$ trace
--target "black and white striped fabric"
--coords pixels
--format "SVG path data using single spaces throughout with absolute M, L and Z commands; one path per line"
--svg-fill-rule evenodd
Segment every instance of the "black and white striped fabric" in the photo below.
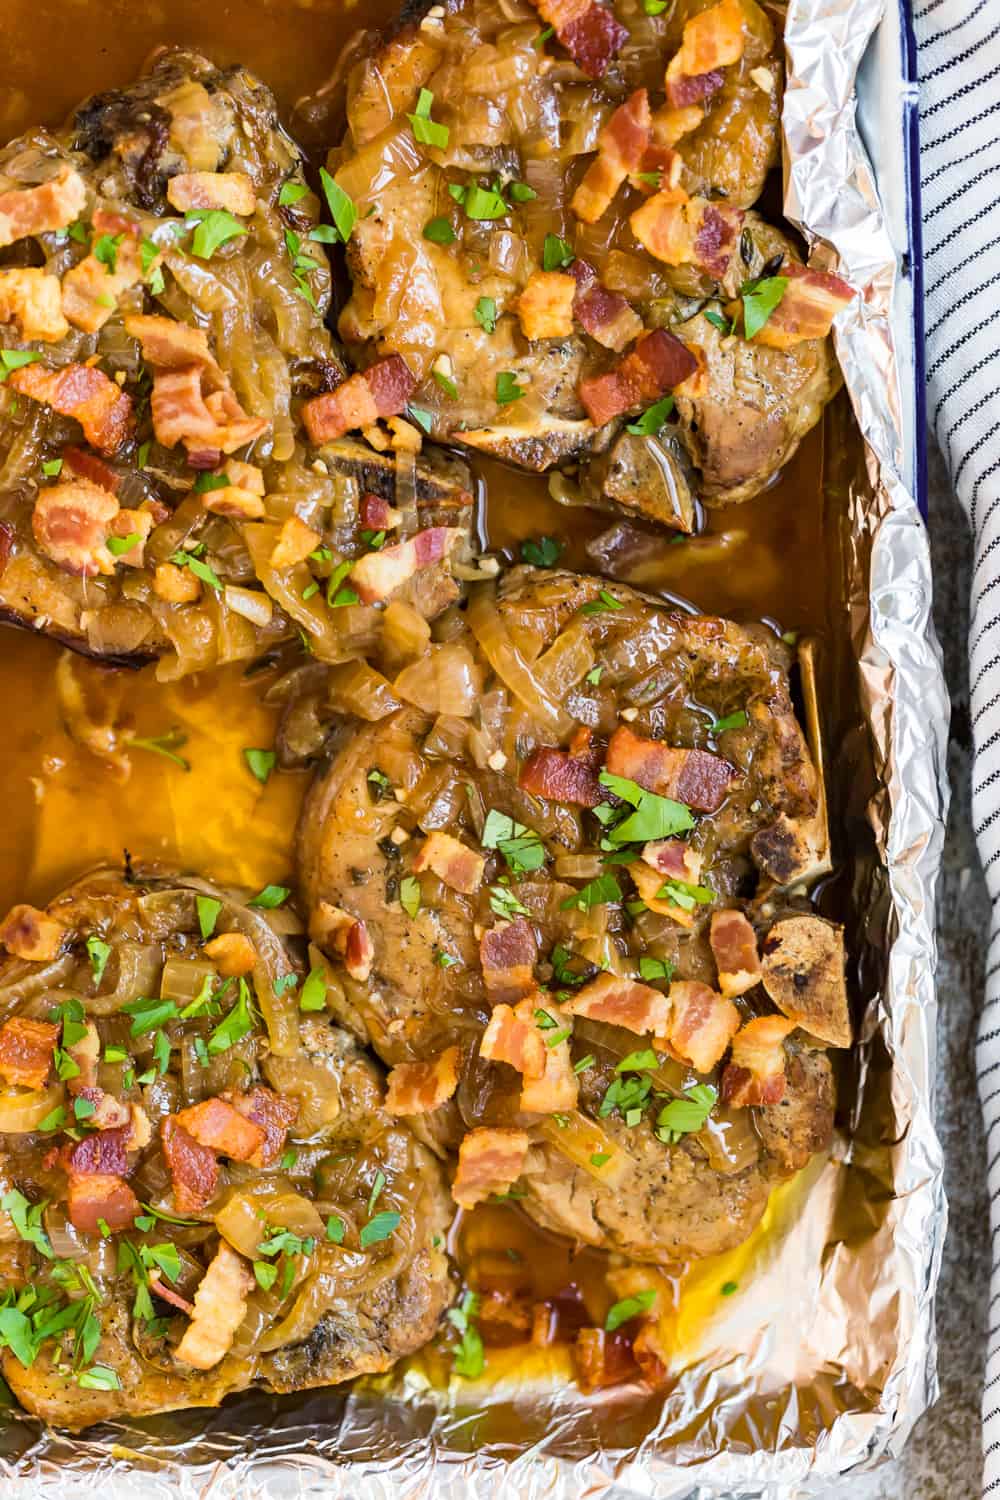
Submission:
M 984 1396 L 984 1493 L 1000 1496 L 1000 0 L 914 0 L 919 63 L 929 419 L 974 532 L 975 552 L 969 645 L 972 719 L 974 735 L 973 820 L 994 910 L 984 1003 L 977 1047 L 977 1066 L 989 1157 L 993 1255 L 989 1343 Z

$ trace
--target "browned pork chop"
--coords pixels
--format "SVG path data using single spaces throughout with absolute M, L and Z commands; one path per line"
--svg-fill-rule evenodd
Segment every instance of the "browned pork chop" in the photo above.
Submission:
M 444 1154 L 457 1148 L 465 1130 L 527 1131 L 521 1188 L 529 1212 L 568 1235 L 645 1259 L 708 1254 L 743 1240 L 763 1211 L 769 1184 L 799 1166 L 829 1138 L 833 1076 L 822 1052 L 787 1070 L 782 1042 L 796 1024 L 768 1014 L 756 941 L 773 920 L 775 883 L 800 881 L 822 865 L 825 845 L 816 772 L 788 696 L 788 650 L 770 631 L 692 615 L 597 579 L 520 568 L 472 596 L 467 620 L 403 669 L 367 725 L 348 718 L 330 741 L 330 760 L 305 801 L 299 832 L 300 871 L 313 940 L 344 965 L 336 1012 L 411 1084 L 413 1063 L 436 1069 L 433 1093 L 412 1106 L 413 1127 Z M 741 1041 L 734 1033 L 760 1013 L 784 1031 Z M 673 1099 L 694 1108 L 676 1134 L 664 1112 Z M 365 962 L 352 961 L 348 931 L 366 948 Z M 462 1061 L 448 1088 L 453 1047 Z M 778 833 L 783 867 L 772 868 Z M 716 919 L 730 923 L 730 950 Z
M 0 929 L 9 956 L 0 965 L 0 1245 L 4 1282 L 3 1373 L 23 1406 L 56 1425 L 77 1429 L 99 1420 L 220 1402 L 227 1393 L 256 1385 L 282 1393 L 384 1370 L 430 1338 L 452 1293 L 442 1241 L 451 1212 L 439 1166 L 405 1124 L 385 1113 L 380 1072 L 326 1011 L 328 970 L 319 962 L 306 980 L 285 891 L 271 886 L 255 903 L 194 880 L 101 874 L 80 882 L 44 910 L 17 906 Z
M 632 509 L 681 530 L 693 529 L 694 507 L 677 490 L 693 489 L 710 505 L 749 498 L 770 483 L 840 384 L 827 333 L 837 298 L 817 324 L 799 323 L 780 354 L 742 320 L 740 295 L 802 263 L 794 245 L 748 210 L 777 158 L 782 75 L 779 36 L 756 0 L 691 0 L 650 17 L 638 3 L 619 14 L 629 34 L 601 78 L 587 77 L 556 41 L 545 39 L 530 5 L 498 8 L 480 0 L 461 0 L 376 39 L 348 78 L 347 134 L 327 164 L 359 210 L 347 250 L 353 290 L 338 323 L 349 352 L 362 364 L 400 354 L 419 383 L 413 399 L 436 435 L 533 470 L 583 463 L 580 499 Z M 672 420 L 660 403 L 673 393 L 677 404 Z
M 420 565 L 452 584 L 452 562 L 465 555 L 472 514 L 469 474 L 459 464 L 420 457 L 421 432 L 403 420 L 391 431 L 372 417 L 365 429 L 382 452 L 355 438 L 314 446 L 299 421 L 304 404 L 348 381 L 325 322 L 331 275 L 319 237 L 320 201 L 307 189 L 298 150 L 279 125 L 273 95 L 242 67 L 219 69 L 192 53 L 168 52 L 131 88 L 92 97 L 61 132 L 34 131 L 0 150 L 0 355 L 5 394 L 0 411 L 0 613 L 95 655 L 127 662 L 160 658 L 164 678 L 258 655 L 302 630 L 319 658 L 340 660 L 379 629 L 368 599 L 336 602 L 345 569 L 368 552 L 375 536 L 390 547 L 429 530 L 440 554 Z

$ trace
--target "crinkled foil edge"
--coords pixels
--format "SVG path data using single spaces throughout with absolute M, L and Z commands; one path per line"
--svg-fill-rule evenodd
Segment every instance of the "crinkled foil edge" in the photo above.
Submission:
M 891 901 L 885 983 L 864 1028 L 867 1043 L 880 1034 L 892 1066 L 893 1193 L 883 1232 L 895 1283 L 877 1294 L 896 1297 L 893 1362 L 880 1382 L 881 1397 L 869 1410 L 841 1412 L 810 1447 L 799 1440 L 793 1391 L 784 1414 L 789 1442 L 778 1451 L 734 1444 L 684 1467 L 658 1446 L 656 1429 L 631 1452 L 591 1451 L 572 1461 L 557 1456 L 563 1419 L 554 1403 L 546 1441 L 524 1451 L 462 1451 L 462 1418 L 453 1412 L 433 1415 L 403 1458 L 387 1441 L 384 1461 L 351 1462 L 352 1431 L 372 1422 L 362 1398 L 318 1393 L 306 1414 L 281 1414 L 276 1432 L 266 1411 L 253 1414 L 250 1434 L 234 1453 L 230 1434 L 239 1417 L 224 1408 L 203 1434 L 198 1412 L 179 1419 L 174 1447 L 124 1424 L 113 1446 L 97 1436 L 45 1434 L 5 1471 L 24 1500 L 81 1500 L 104 1483 L 118 1500 L 319 1500 L 487 1500 L 605 1500 L 655 1495 L 658 1500 L 782 1500 L 824 1493 L 832 1480 L 897 1453 L 917 1418 L 935 1396 L 934 1295 L 945 1225 L 941 1154 L 931 1114 L 935 1058 L 934 893 L 943 840 L 948 701 L 930 619 L 931 575 L 926 533 L 905 477 L 908 469 L 897 355 L 911 334 L 894 307 L 896 258 L 855 121 L 854 84 L 862 55 L 882 16 L 882 0 L 791 0 L 786 35 L 790 79 L 784 105 L 786 214 L 807 235 L 814 264 L 835 268 L 868 292 L 837 321 L 837 348 L 854 411 L 866 443 L 869 486 L 864 496 L 852 496 L 851 624 L 880 787 L 868 813 L 887 872 Z M 835 1306 L 851 1308 L 850 1265 L 833 1273 Z M 265 1452 L 253 1440 L 254 1423 L 267 1440 Z

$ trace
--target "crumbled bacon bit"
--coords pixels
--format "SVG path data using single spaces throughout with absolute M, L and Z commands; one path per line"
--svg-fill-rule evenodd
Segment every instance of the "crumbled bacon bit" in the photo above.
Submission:
M 694 912 L 685 909 L 670 899 L 668 893 L 660 894 L 664 887 L 664 877 L 643 862 L 636 862 L 629 867 L 629 872 L 636 886 L 640 898 L 648 909 L 658 914 L 666 916 L 679 925 L 691 930 L 695 923 Z
M 795 1023 L 781 1016 L 769 1015 L 752 1019 L 739 1030 L 732 1040 L 731 1058 L 723 1073 L 721 1081 L 721 1095 L 723 1102 L 734 1107 L 770 1105 L 779 1103 L 784 1096 L 786 1085 L 784 1040 L 795 1028 Z
M 647 790 L 682 803 L 696 810 L 709 813 L 717 811 L 726 796 L 730 782 L 736 774 L 733 767 L 722 758 L 701 750 L 672 748 L 662 742 L 638 736 L 625 725 L 615 731 L 608 745 L 607 768 L 610 773 L 632 780 Z
M 0 268 L 0 323 L 16 323 L 22 339 L 44 342 L 57 342 L 70 330 L 61 310 L 61 284 L 56 276 L 39 268 Z
M 87 1021 L 84 1036 L 65 1049 L 80 1070 L 77 1075 L 66 1082 L 71 1095 L 96 1086 L 97 1076 L 97 1066 L 100 1054 L 100 1039 L 96 1024 Z
M 531 0 L 542 19 L 554 29 L 558 39 L 584 74 L 593 79 L 602 78 L 611 61 L 628 38 L 628 31 L 617 20 L 610 9 L 591 0 Z
M 349 581 L 363 603 L 370 604 L 386 600 L 420 570 L 445 560 L 465 538 L 465 531 L 459 528 L 435 527 L 420 531 L 404 542 L 364 555 L 353 565 Z
M 49 406 L 61 415 L 75 418 L 81 425 L 86 441 L 104 455 L 111 456 L 120 448 L 133 429 L 132 399 L 99 368 L 75 362 L 57 370 L 50 370 L 42 364 L 32 364 L 12 372 L 8 381 L 10 388 L 27 397 Z
M 634 1381 L 640 1373 L 632 1354 L 632 1341 L 628 1335 L 620 1330 L 609 1332 L 599 1328 L 587 1327 L 579 1330 L 573 1348 L 573 1358 L 579 1384 L 584 1393 Z
M 68 473 L 76 477 L 84 479 L 110 493 L 116 494 L 121 483 L 121 476 L 100 458 L 95 454 L 76 446 L 64 448 L 62 454 L 64 475 Z
M 644 844 L 641 857 L 644 863 L 667 879 L 676 879 L 695 884 L 699 882 L 703 859 L 685 841 L 676 839 L 665 839 Z
M 247 1298 L 255 1283 L 246 1262 L 225 1241 L 221 1243 L 196 1291 L 191 1321 L 175 1351 L 175 1358 L 200 1370 L 211 1369 L 222 1360 L 231 1347 L 237 1330 L 246 1316 Z
M 201 597 L 202 589 L 200 581 L 186 568 L 182 568 L 170 563 L 162 563 L 157 566 L 153 578 L 153 591 L 158 597 L 171 604 L 182 604 L 196 601 Z
M 114 495 L 83 479 L 75 479 L 55 484 L 39 491 L 32 513 L 32 531 L 40 550 L 65 571 L 81 576 L 113 575 L 117 561 L 106 546 L 111 527 L 119 512 L 119 503 Z
M 692 77 L 678 76 L 667 82 L 667 101 L 672 110 L 682 110 L 698 104 L 707 103 L 724 85 L 724 75 L 719 69 Z
M 517 1010 L 504 1003 L 495 1005 L 480 1044 L 480 1055 L 488 1061 L 504 1063 L 516 1069 L 526 1079 L 539 1079 L 545 1074 L 546 1052 L 544 1038 L 533 1017 L 535 1001 L 529 999 L 519 1003 Z M 527 1007 L 526 1014 L 521 1007 Z
M 256 197 L 252 180 L 241 171 L 221 172 L 203 172 L 180 173 L 167 181 L 166 197 L 172 206 L 184 212 L 203 209 L 227 211 L 232 214 L 245 217 L 253 214 L 256 206 Z
M 301 520 L 298 516 L 292 515 L 284 521 L 277 542 L 272 551 L 270 561 L 272 567 L 276 570 L 285 570 L 304 562 L 312 552 L 318 548 L 322 541 L 322 536 Z
M 670 1364 L 670 1350 L 664 1342 L 657 1321 L 651 1320 L 643 1323 L 632 1344 L 632 1355 L 641 1372 L 644 1383 L 653 1388 L 661 1388 L 668 1379 Z
M 207 511 L 235 519 L 248 520 L 256 520 L 262 518 L 266 512 L 262 497 L 234 483 L 221 488 L 202 492 L 202 504 Z
M 854 289 L 836 274 L 811 270 L 796 263 L 786 261 L 777 274 L 787 278 L 789 283 L 780 302 L 750 342 L 778 349 L 788 349 L 806 340 L 824 338 L 830 333 L 834 317 L 854 299 Z
M 641 170 L 650 141 L 651 119 L 647 89 L 641 88 L 634 91 L 627 100 L 614 111 L 599 133 L 596 156 L 587 169 L 573 196 L 571 207 L 577 218 L 589 224 L 597 223 L 607 209 L 627 177 Z
M 520 788 L 534 795 L 558 802 L 593 808 L 605 798 L 598 777 L 598 767 L 591 759 L 547 747 L 540 747 L 531 752 L 519 771 L 518 784 Z
M 412 870 L 418 873 L 429 869 L 448 887 L 460 893 L 470 895 L 475 893 L 480 888 L 485 867 L 485 858 L 455 838 L 438 830 L 434 830 L 428 835 L 413 861 Z
M 94 1112 L 89 1118 L 88 1123 L 98 1131 L 111 1131 L 121 1129 L 130 1130 L 132 1122 L 130 1107 L 103 1090 L 96 1088 L 82 1088 L 78 1091 L 81 1096 L 89 1099 L 95 1106 Z
M 522 332 L 527 340 L 535 340 L 567 337 L 573 332 L 573 310 L 577 287 L 573 276 L 563 272 L 540 270 L 531 275 L 517 300 L 517 310 Z
M 745 46 L 744 13 L 738 0 L 721 0 L 685 22 L 681 46 L 666 69 L 667 98 L 671 98 L 671 89 L 680 79 L 697 80 L 719 69 L 732 65 L 742 58 Z
M 51 917 L 47 913 L 27 904 L 19 904 L 11 908 L 0 926 L 0 941 L 10 952 L 23 959 L 36 962 L 48 961 L 57 957 L 61 949 L 66 930 L 62 923 Z
M 59 1026 L 16 1015 L 4 1022 L 0 1029 L 0 1075 L 7 1083 L 33 1090 L 41 1089 L 46 1082 L 59 1032 Z
M 68 164 L 63 164 L 55 175 L 47 181 L 34 187 L 9 190 L 0 194 L 0 248 L 6 247 L 25 237 L 64 229 L 80 215 L 86 204 L 86 187 L 80 174 Z
M 394 354 L 380 360 L 363 372 L 354 374 L 333 391 L 313 398 L 303 404 L 302 417 L 311 441 L 320 444 L 338 438 L 355 429 L 370 426 L 379 419 L 397 415 L 404 410 L 417 384 L 416 379 L 400 355 Z
M 222 1097 L 242 1115 L 263 1131 L 265 1139 L 249 1159 L 251 1165 L 257 1167 L 270 1167 L 278 1161 L 282 1153 L 289 1128 L 297 1117 L 300 1108 L 296 1102 L 282 1097 L 266 1086 L 257 1085 L 246 1094 L 226 1093 Z
M 568 1037 L 555 1041 L 562 1031 L 568 1034 L 570 1027 L 562 1025 L 569 1013 L 567 1009 L 548 1003 L 543 1007 L 555 1025 L 542 1033 L 545 1047 L 544 1071 L 539 1079 L 524 1075 L 519 1103 L 522 1111 L 545 1114 L 568 1111 L 576 1108 L 579 1092 L 579 1081 L 573 1070 Z M 538 1007 L 538 997 L 519 1002 L 515 1009 L 515 1014 L 520 1021 L 536 1020 L 535 1012 Z
M 174 1117 L 176 1125 L 188 1133 L 199 1145 L 238 1161 L 249 1161 L 264 1144 L 265 1130 L 247 1118 L 222 1097 L 206 1099 L 177 1113 Z
M 631 215 L 629 222 L 635 237 L 653 257 L 673 267 L 691 263 L 719 283 L 725 279 L 737 250 L 744 212 L 700 197 L 689 197 L 681 188 L 669 187 L 653 195 Z
M 387 1081 L 387 1092 L 384 1107 L 387 1113 L 394 1116 L 409 1116 L 435 1111 L 455 1094 L 458 1084 L 461 1053 L 459 1046 L 452 1046 L 428 1061 L 399 1064 L 390 1070 Z
M 154 517 L 151 511 L 145 508 L 127 508 L 118 511 L 109 524 L 108 535 L 123 540 L 135 538 L 128 550 L 115 555 L 115 562 L 121 565 L 141 568 L 144 564 L 144 546 L 154 525 Z
M 670 986 L 669 994 L 672 1016 L 668 1041 L 674 1051 L 701 1073 L 707 1073 L 718 1063 L 740 1025 L 740 1016 L 733 1003 L 703 984 L 693 981 L 674 981 Z
M 329 903 L 321 900 L 311 920 L 310 935 L 319 946 L 340 956 L 349 975 L 361 983 L 369 978 L 374 962 L 374 944 L 364 921 Z
M 607 973 L 603 973 L 579 989 L 562 1007 L 565 1012 L 619 1026 L 639 1035 L 651 1033 L 658 1037 L 667 1038 L 670 1029 L 672 1008 L 669 999 L 658 990 L 634 980 Z
M 530 1142 L 527 1132 L 509 1128 L 476 1128 L 465 1135 L 459 1147 L 457 1172 L 452 1186 L 452 1196 L 460 1206 L 467 1209 L 495 1194 L 505 1191 L 517 1180 L 523 1170 Z
M 261 436 L 269 426 L 268 419 L 249 417 L 238 401 L 227 377 L 210 352 L 205 332 L 161 315 L 136 315 L 125 318 L 125 331 L 140 341 L 144 360 L 153 367 L 152 417 L 157 440 L 168 448 L 182 441 L 191 456 L 204 451 L 211 458 L 208 467 L 215 467 L 220 453 L 229 453 Z
M 577 282 L 577 290 L 573 306 L 574 317 L 588 335 L 605 347 L 620 353 L 643 332 L 642 320 L 622 295 L 608 290 L 598 279 L 595 269 L 587 262 L 578 258 L 572 262 L 568 272 Z
M 361 527 L 375 531 L 389 531 L 398 527 L 402 519 L 402 513 L 393 507 L 382 497 L 372 493 L 366 493 L 361 498 L 359 510 Z
M 643 335 L 617 366 L 604 374 L 588 377 L 580 382 L 578 393 L 591 421 L 599 427 L 625 412 L 639 409 L 659 399 L 696 369 L 696 360 L 682 341 L 664 329 L 657 329 Z
M 236 977 L 251 973 L 257 962 L 258 956 L 254 945 L 246 935 L 238 932 L 226 932 L 218 935 L 205 944 L 203 952 L 211 960 L 223 977 Z
M 480 958 L 487 997 L 491 1004 L 514 1003 L 535 990 L 533 970 L 537 955 L 537 946 L 533 929 L 524 918 L 519 917 L 513 921 L 497 925 L 484 931 L 480 940 Z
M 97 333 L 115 312 L 122 294 L 143 280 L 144 272 L 138 240 L 130 235 L 120 241 L 116 252 L 114 269 L 91 253 L 65 273 L 62 284 L 62 311 L 66 319 L 77 328 L 90 333 Z M 156 264 L 155 258 L 147 269 L 152 270 Z
M 219 1168 L 214 1152 L 209 1148 L 201 1145 L 171 1116 L 166 1116 L 161 1123 L 161 1137 L 164 1155 L 171 1174 L 174 1203 L 177 1213 L 184 1214 L 199 1212 L 213 1198 L 218 1186 Z
M 67 1203 L 68 1217 L 75 1228 L 85 1232 L 98 1233 L 103 1223 L 112 1233 L 131 1228 L 141 1208 L 138 1198 L 122 1177 L 112 1174 L 89 1174 L 71 1175 L 68 1180 Z
M 60 1153 L 60 1161 L 69 1176 L 78 1176 L 91 1174 L 124 1177 L 128 1171 L 127 1149 L 130 1131 L 122 1126 L 92 1133 L 78 1142 L 63 1147 Z
M 732 998 L 744 993 L 760 981 L 762 972 L 756 937 L 753 927 L 743 912 L 735 910 L 714 911 L 711 919 L 710 942 L 718 974 L 719 988 L 724 996 Z

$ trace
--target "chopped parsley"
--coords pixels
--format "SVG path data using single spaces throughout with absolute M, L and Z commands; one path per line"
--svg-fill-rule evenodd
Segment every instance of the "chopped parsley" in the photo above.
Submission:
M 595 1058 L 593 1054 L 587 1054 L 573 1065 L 574 1074 L 581 1074 L 589 1070 L 595 1063 Z
M 449 399 L 454 401 L 458 399 L 458 388 L 455 382 L 437 369 L 433 369 L 431 372 L 433 378 Z
M 667 1144 L 675 1143 L 684 1135 L 698 1132 L 703 1128 L 717 1100 L 717 1091 L 712 1085 L 699 1084 L 691 1087 L 683 1094 L 671 1100 L 659 1112 L 656 1125 L 656 1136 Z
M 720 1289 L 720 1295 L 724 1297 L 728 1297 L 734 1294 L 738 1289 L 738 1283 L 734 1281 L 726 1281 Z
M 547 535 L 541 535 L 537 540 L 531 539 L 521 542 L 520 553 L 523 561 L 537 567 L 549 567 L 553 566 L 563 551 L 563 543 Z
M 274 909 L 283 905 L 288 899 L 291 894 L 290 888 L 274 884 L 268 884 L 246 903 L 249 907 L 261 909 Z
M 474 309 L 474 319 L 486 333 L 491 335 L 495 332 L 498 314 L 497 305 L 495 299 L 491 297 L 482 296 L 478 300 Z
M 210 259 L 223 244 L 248 233 L 248 228 L 226 210 L 193 210 L 186 213 L 185 221 L 188 226 L 194 226 L 190 252 L 199 259 Z
M 408 115 L 415 140 L 420 144 L 442 149 L 446 149 L 449 142 L 450 132 L 448 127 L 431 119 L 431 113 L 434 97 L 433 92 L 423 87 L 419 91 L 418 100 L 414 112 Z
M 175 1018 L 177 1013 L 175 1000 L 147 997 L 140 997 L 135 1000 L 122 1004 L 121 1009 L 131 1017 L 130 1036 L 137 1037 L 155 1031 L 165 1023 Z
M 94 244 L 92 253 L 98 261 L 106 266 L 108 274 L 114 273 L 117 268 L 117 258 L 119 249 L 124 238 L 124 232 L 114 236 L 106 233 L 99 236 Z
M 749 721 L 746 711 L 740 710 L 717 720 L 712 724 L 710 732 L 715 735 L 734 729 L 745 727 Z
M 415 918 L 420 909 L 421 901 L 421 892 L 420 883 L 417 877 L 411 875 L 403 878 L 400 883 L 399 892 L 400 902 L 404 910 L 411 918 Z
M 502 885 L 493 885 L 488 888 L 489 901 L 490 907 L 494 914 L 505 919 L 511 919 L 515 916 L 522 915 L 529 916 L 530 912 L 509 888 Z
M 668 395 L 645 410 L 634 422 L 628 424 L 626 429 L 630 434 L 647 436 L 654 435 L 660 430 L 674 409 L 674 398 Z
M 610 874 L 602 874 L 569 897 L 560 902 L 560 910 L 578 910 L 585 913 L 597 906 L 621 900 L 622 896 L 621 889 L 615 877 Z
M 320 172 L 321 183 L 333 223 L 341 240 L 346 243 L 349 239 L 358 218 L 356 206 L 351 198 L 329 173 L 326 169 L 321 167 Z
M 276 764 L 277 756 L 274 750 L 255 748 L 243 748 L 243 755 L 250 771 L 259 782 L 266 784 Z
M 518 384 L 517 375 L 509 370 L 497 373 L 495 384 L 495 398 L 498 405 L 508 405 L 521 398 L 525 395 L 525 389 Z
M 436 216 L 425 224 L 422 232 L 424 238 L 430 242 L 446 246 L 454 243 L 457 238 L 456 232 L 447 216 Z
M 140 533 L 134 532 L 123 537 L 113 536 L 107 537 L 107 547 L 113 556 L 121 556 L 133 550 L 142 539 Z
M 651 1048 L 644 1048 L 631 1053 L 619 1061 L 615 1069 L 616 1075 L 628 1072 L 639 1072 L 656 1071 L 660 1064 L 660 1060 Z
M 647 981 L 665 980 L 669 982 L 673 975 L 675 966 L 669 960 L 646 956 L 642 956 L 639 961 L 639 969 L 640 977 Z
M 779 275 L 759 278 L 744 283 L 740 291 L 743 308 L 743 331 L 745 339 L 750 340 L 762 329 L 781 302 L 789 284 L 789 277 Z
M 191 767 L 190 762 L 175 752 L 187 743 L 187 735 L 176 726 L 163 735 L 152 737 L 131 737 L 126 742 L 130 748 L 141 749 L 157 754 L 180 766 L 185 771 L 190 771 Z
M 599 685 L 604 669 L 602 665 L 597 665 L 588 672 L 585 677 L 585 681 L 592 685 Z
M 398 1211 L 382 1210 L 361 1227 L 359 1238 L 361 1247 L 365 1249 L 374 1244 L 386 1239 L 394 1233 L 400 1222 L 401 1216 Z
M 94 933 L 87 937 L 85 945 L 87 953 L 91 963 L 92 975 L 95 985 L 100 985 L 111 954 L 111 946 L 104 942 Z
M 649 1311 L 656 1299 L 656 1289 L 648 1289 L 616 1302 L 608 1311 L 605 1322 L 605 1330 L 611 1332 L 638 1316 Z
M 506 191 L 511 200 L 515 202 L 525 202 L 537 199 L 537 192 L 527 184 L 519 181 L 511 181 L 507 186 Z
M 543 245 L 543 269 L 548 272 L 566 268 L 574 261 L 575 255 L 573 250 L 566 240 L 549 232 L 545 237 Z
M 495 809 L 489 809 L 481 837 L 483 848 L 496 849 L 501 854 L 513 874 L 521 874 L 537 870 L 543 866 L 545 858 L 544 846 L 538 833 Z
M 367 1213 L 370 1219 L 375 1206 L 386 1184 L 386 1178 L 384 1172 L 378 1168 L 367 1205 Z
M 426 433 L 430 434 L 433 426 L 434 418 L 433 414 L 425 409 L 409 406 L 407 409 L 407 416 L 419 427 Z
M 332 1213 L 326 1222 L 326 1238 L 333 1243 L 341 1244 L 345 1238 L 346 1225 L 343 1219 L 338 1215 Z
M 617 845 L 635 842 L 648 842 L 671 837 L 694 827 L 694 819 L 687 805 L 648 791 L 631 780 L 602 770 L 599 778 L 601 785 L 635 809 L 622 821 L 605 827 L 606 843 Z
M 464 1378 L 477 1379 L 483 1374 L 486 1363 L 483 1341 L 475 1323 L 480 1303 L 479 1294 L 467 1290 L 458 1305 L 449 1309 L 446 1315 L 448 1320 L 457 1331 L 460 1337 L 453 1354 L 453 1366 L 455 1373 Z
M 308 195 L 309 189 L 304 183 L 300 183 L 289 180 L 283 183 L 279 193 L 278 202 L 280 206 L 291 206 L 298 202 L 304 197 Z
M 175 552 L 171 555 L 169 561 L 179 567 L 187 567 L 195 577 L 218 592 L 222 591 L 222 584 L 215 572 L 210 566 L 192 552 L 183 549 Z
M 321 968 L 317 967 L 310 970 L 299 996 L 299 1009 L 303 1012 L 318 1012 L 324 1010 L 326 1005 L 327 984 L 325 971 Z
M 598 598 L 587 603 L 581 607 L 580 614 L 587 616 L 591 616 L 606 612 L 612 612 L 622 610 L 625 606 L 605 589 L 601 588 Z
M 255 1019 L 249 987 L 244 979 L 240 977 L 237 1002 L 210 1035 L 207 1042 L 208 1055 L 216 1055 L 229 1049 L 246 1036 L 254 1029 Z
M 706 887 L 675 879 L 670 879 L 656 892 L 656 899 L 667 901 L 686 911 L 692 911 L 696 904 L 709 904 L 714 900 L 715 894 L 712 890 Z
M 721 314 L 711 309 L 706 309 L 704 312 L 705 319 L 721 333 L 723 337 L 729 337 L 733 332 L 733 324 Z
M 29 364 L 40 360 L 42 356 L 39 352 L 28 350 L 14 350 L 2 349 L 0 353 L 0 364 L 3 368 L 0 374 L 0 383 L 6 380 L 10 373 Z
M 63 465 L 63 460 L 60 458 L 43 462 L 41 466 L 44 477 L 57 477 L 61 472 Z
M 453 955 L 442 949 L 435 949 L 433 960 L 437 967 L 445 969 L 460 965 L 460 960 Z
M 10 1189 L 0 1199 L 0 1206 L 9 1216 L 20 1238 L 31 1244 L 47 1259 L 55 1258 L 52 1247 L 42 1224 L 42 1216 L 48 1200 L 33 1205 L 18 1189 Z
M 212 936 L 222 907 L 221 901 L 204 895 L 197 895 L 196 900 L 196 908 L 202 940 L 206 941 Z

